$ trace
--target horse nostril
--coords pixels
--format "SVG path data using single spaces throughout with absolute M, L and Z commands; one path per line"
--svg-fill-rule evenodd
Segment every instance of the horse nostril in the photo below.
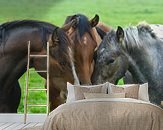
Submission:
M 80 85 L 92 85 L 92 83 L 90 82 L 84 82 L 80 81 Z

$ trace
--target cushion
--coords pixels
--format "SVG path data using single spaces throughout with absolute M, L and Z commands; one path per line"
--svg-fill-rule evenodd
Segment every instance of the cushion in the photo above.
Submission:
M 161 101 L 161 105 L 163 106 L 163 101 Z
M 140 84 L 130 84 L 120 85 L 116 85 L 109 83 L 111 87 L 107 88 L 109 89 L 111 88 L 110 92 L 113 93 L 123 93 L 127 94 L 124 96 L 127 98 L 133 98 L 141 100 L 148 102 L 149 102 L 148 86 L 148 83 Z
M 138 99 L 139 88 L 139 84 L 135 84 L 123 85 L 117 85 L 111 84 L 112 93 L 125 93 L 125 98 L 131 98 Z
M 149 98 L 148 89 L 148 83 L 143 83 L 145 84 L 141 84 L 139 88 L 138 99 L 141 100 L 148 102 L 149 102 Z
M 67 88 L 68 92 L 67 99 L 66 103 L 71 102 L 78 100 L 81 100 L 85 98 L 84 95 L 84 93 L 107 93 L 107 91 L 109 83 L 107 82 L 103 84 L 95 85 L 90 85 L 86 86 L 80 85 L 73 85 L 68 82 L 67 83 Z
M 109 94 L 97 93 L 84 93 L 85 100 L 86 99 L 99 98 L 125 98 L 125 93 L 113 93 Z

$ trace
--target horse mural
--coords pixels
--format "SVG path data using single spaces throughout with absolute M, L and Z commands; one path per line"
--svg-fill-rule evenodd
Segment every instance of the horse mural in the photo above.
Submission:
M 77 19 L 78 23 L 73 26 L 69 30 L 67 33 L 72 41 L 73 41 L 74 59 L 77 75 L 81 84 L 91 84 L 91 78 L 94 66 L 94 62 L 93 57 L 95 49 L 96 49 L 101 41 L 100 35 L 97 33 L 96 28 L 95 28 L 99 21 L 99 17 L 98 15 L 94 15 L 96 16 L 90 20 L 84 15 L 82 14 L 74 14 L 76 15 L 69 16 L 66 18 L 65 23 L 66 24 L 70 23 L 72 20 Z
M 163 43 L 163 30 L 163 26 L 159 25 L 149 25 L 141 24 L 135 27 L 129 27 L 123 30 L 120 26 L 116 31 L 112 30 L 107 33 L 102 42 L 97 50 L 96 64 L 95 67 L 92 78 L 92 82 L 95 84 L 102 83 L 108 81 L 112 82 L 112 83 L 116 84 L 118 80 L 124 76 L 127 70 L 131 73 L 136 83 L 142 83 L 149 82 L 149 90 L 150 100 L 154 103 L 160 105 L 160 103 L 163 99 Z
M 28 41 L 32 42 L 31 43 L 31 54 L 46 54 L 46 46 L 48 39 L 50 43 L 50 70 L 50 74 L 49 79 L 50 83 L 50 109 L 53 110 L 62 100 L 60 94 L 60 92 L 65 90 L 64 86 L 66 85 L 67 81 L 74 83 L 74 76 L 72 70 L 73 60 L 71 54 L 72 53 L 71 48 L 71 41 L 65 32 L 72 26 L 77 23 L 75 20 L 61 28 L 45 22 L 28 20 L 24 20 L 22 21 L 18 21 L 8 22 L 0 25 L 0 113 L 12 113 L 16 112 L 19 104 L 21 95 L 20 86 L 17 80 L 24 74 L 26 70 L 27 60 L 27 49 Z M 31 58 L 30 63 L 30 67 L 34 67 L 37 70 L 42 70 L 46 69 L 46 63 L 45 59 L 35 58 Z M 39 73 L 42 77 L 46 78 L 46 74 Z M 58 82 L 57 86 L 56 86 L 55 82 Z

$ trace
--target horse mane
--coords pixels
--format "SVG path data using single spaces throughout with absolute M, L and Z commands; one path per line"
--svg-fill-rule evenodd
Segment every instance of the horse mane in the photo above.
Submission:
M 44 44 L 47 42 L 45 36 L 46 33 L 52 33 L 53 31 L 53 30 L 57 27 L 49 23 L 35 20 L 17 20 L 15 21 L 7 22 L 0 25 L 0 45 L 3 45 L 1 44 L 5 45 L 7 38 L 6 40 L 6 36 L 9 34 L 7 33 L 8 31 L 9 30 L 13 28 L 17 28 L 23 25 L 23 26 L 27 26 L 36 27 L 40 28 L 42 40 Z
M 125 38 L 125 43 L 124 45 L 129 49 L 136 47 L 140 48 L 141 47 L 148 47 L 154 44 L 158 38 L 154 32 L 153 31 L 149 24 L 143 24 L 145 23 L 141 24 L 143 23 L 139 24 L 135 27 L 129 27 L 125 29 L 124 28 Z
M 57 60 L 64 69 L 65 67 L 65 63 L 70 62 L 70 60 L 74 61 L 72 60 L 74 59 L 70 59 L 69 49 L 71 49 L 71 42 L 66 33 L 62 28 L 56 28 L 55 32 L 56 31 L 58 32 L 56 32 L 57 34 L 58 44 L 57 46 L 59 47 L 53 47 L 50 52 L 51 55 L 56 59 L 57 59 Z M 55 50 L 55 49 L 57 48 L 57 54 Z
M 76 18 L 80 19 L 78 20 L 78 24 L 76 26 L 77 29 L 79 34 L 80 38 L 84 35 L 85 32 L 89 33 L 90 36 L 92 36 L 91 31 L 90 31 L 92 27 L 91 26 L 87 17 L 81 14 L 75 14 L 77 15 L 69 16 L 67 17 L 65 21 L 65 24 L 69 23 L 72 19 Z
M 68 49 L 67 51 L 68 47 L 72 46 L 71 45 L 71 42 L 66 34 L 64 30 L 60 29 L 58 29 L 58 35 L 59 33 L 58 37 L 59 41 L 59 47 L 60 45 L 59 49 L 59 53 L 63 53 L 63 54 L 67 55 L 67 53 Z
M 103 41 L 107 43 L 110 43 L 110 45 L 114 45 L 111 43 L 116 43 L 116 39 L 117 41 L 116 36 L 116 31 L 112 29 L 113 30 L 109 30 L 109 32 L 106 32 L 106 37 L 105 35 L 102 41 L 103 43 Z

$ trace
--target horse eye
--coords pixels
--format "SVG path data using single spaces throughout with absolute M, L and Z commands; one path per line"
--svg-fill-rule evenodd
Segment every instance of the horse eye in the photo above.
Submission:
M 57 43 L 56 41 L 52 43 L 51 47 L 55 48 L 56 47 L 58 46 L 58 41 Z
M 64 65 L 62 66 L 66 65 L 66 62 L 60 62 L 60 65 Z
M 107 65 L 110 64 L 114 63 L 115 60 L 114 59 L 110 59 L 107 61 Z

